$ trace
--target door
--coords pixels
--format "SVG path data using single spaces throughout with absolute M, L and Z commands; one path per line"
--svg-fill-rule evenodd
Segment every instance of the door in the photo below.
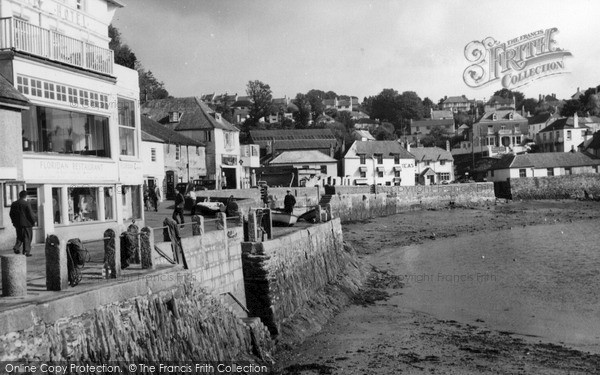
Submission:
M 225 188 L 228 189 L 236 189 L 237 176 L 236 175 L 236 168 L 222 168 L 224 179 L 225 177 Z
M 174 171 L 167 171 L 165 180 L 166 182 L 166 199 L 167 199 L 171 200 L 175 198 L 176 192 L 175 186 L 176 184 L 176 176 Z

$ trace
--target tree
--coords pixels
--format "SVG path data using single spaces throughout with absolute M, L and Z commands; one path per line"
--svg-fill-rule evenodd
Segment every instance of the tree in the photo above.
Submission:
M 350 112 L 346 111 L 339 111 L 337 117 L 337 121 L 343 124 L 349 131 L 353 129 L 354 127 L 354 121 L 352 120 Z
M 323 101 L 325 95 L 324 91 L 312 89 L 306 93 L 306 97 L 309 102 L 311 109 L 312 119 L 316 119 L 322 114 L 324 110 Z
M 114 51 L 114 61 L 118 64 L 127 67 L 131 69 L 135 69 L 137 61 L 136 55 L 132 51 L 128 45 L 123 43 L 120 31 L 115 27 L 111 23 L 108 28 L 108 33 L 110 40 L 109 44 L 109 48 Z
M 272 102 L 272 93 L 269 85 L 257 80 L 249 81 L 247 85 L 246 94 L 251 98 L 252 102 L 249 112 L 249 117 L 244 124 L 247 132 L 251 128 L 256 126 L 261 118 L 265 117 L 270 113 Z
M 395 129 L 393 124 L 386 122 L 384 122 L 373 131 L 372 134 L 375 138 L 377 140 L 396 140 L 397 138 L 395 134 Z
M 536 108 L 538 105 L 539 101 L 533 98 L 528 98 L 523 100 L 522 105 L 523 110 L 531 114 L 535 114 L 536 110 Z
M 515 101 L 515 108 L 519 108 L 522 106 L 524 99 L 524 94 L 520 92 L 516 91 L 512 91 L 508 89 L 504 88 L 495 92 L 494 92 L 493 96 L 499 96 L 506 99 L 514 99 Z
M 423 102 L 416 92 L 410 91 L 406 91 L 401 94 L 399 98 L 399 102 L 400 116 L 404 119 L 409 119 L 418 120 L 423 118 L 424 112 Z
M 293 114 L 294 118 L 296 122 L 296 128 L 304 128 L 308 127 L 311 116 L 311 105 L 308 98 L 305 94 L 298 93 L 295 98 L 293 102 L 298 107 L 298 111 Z
M 233 110 L 227 102 L 228 101 L 225 101 L 221 103 L 217 105 L 216 104 L 215 110 L 216 112 L 221 113 L 224 119 L 229 122 L 232 123 L 234 122 L 233 114 Z
M 421 143 L 426 147 L 431 147 L 435 146 L 445 148 L 446 139 L 447 141 L 450 137 L 450 134 L 447 133 L 445 128 L 441 127 L 433 127 L 428 134 L 421 138 Z
M 158 99 L 163 99 L 169 97 L 169 93 L 164 87 L 164 83 L 156 79 L 151 71 L 146 71 L 138 62 L 137 69 L 139 77 L 140 101 L 142 104 L 149 100 Z
M 571 99 L 566 101 L 562 108 L 560 112 L 560 115 L 564 117 L 570 117 L 574 116 L 575 113 L 581 114 L 584 112 L 584 108 L 580 100 L 575 99 Z
M 432 109 L 435 109 L 435 104 L 427 97 L 423 99 L 422 104 L 423 108 L 423 112 L 424 116 L 429 116 L 429 113 L 430 115 Z

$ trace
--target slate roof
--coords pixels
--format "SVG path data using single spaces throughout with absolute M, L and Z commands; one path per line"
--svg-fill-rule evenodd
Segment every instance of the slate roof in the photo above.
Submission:
M 143 130 L 141 132 L 141 137 L 142 141 L 149 142 L 164 143 L 164 141 L 163 140 L 148 133 Z
M 544 112 L 527 118 L 528 122 L 530 125 L 535 124 L 545 123 L 547 121 L 554 115 L 548 112 Z
M 351 134 L 356 138 L 359 138 L 356 140 L 360 140 L 361 138 L 365 138 L 368 140 L 375 140 L 375 139 L 371 133 L 369 131 L 365 130 L 353 130 L 355 131 Z
M 322 139 L 337 140 L 330 129 L 277 129 L 275 130 L 250 130 L 250 136 L 254 142 L 265 140 L 313 140 Z
M 307 150 L 303 151 L 285 151 L 280 154 L 271 160 L 270 164 L 285 164 L 308 163 L 332 163 L 337 162 L 337 160 L 319 151 L 315 150 Z
M 29 104 L 29 100 L 14 87 L 4 76 L 0 74 L 0 103 L 13 104 L 24 106 L 26 106 Z
M 414 155 L 416 161 L 435 161 L 442 160 L 453 161 L 454 159 L 450 152 L 438 147 L 420 147 L 418 148 L 411 148 L 410 154 Z
M 351 148 L 354 148 L 356 154 L 363 154 L 367 157 L 371 157 L 375 154 L 382 154 L 384 157 L 397 154 L 400 155 L 400 158 L 407 159 L 414 159 L 414 155 L 410 153 L 396 141 L 355 141 Z
M 551 124 L 540 130 L 540 133 L 543 132 L 566 129 L 574 129 L 574 120 L 571 116 L 570 118 L 560 118 L 552 122 Z M 582 125 L 582 121 L 578 120 L 578 129 L 581 128 L 587 129 L 589 127 L 583 124 Z
M 445 99 L 443 103 L 467 103 L 470 101 L 464 96 L 452 96 Z
M 507 155 L 502 158 L 489 169 L 494 170 L 516 168 L 526 168 L 530 167 L 537 168 L 572 167 L 590 166 L 595 165 L 600 165 L 600 159 L 588 155 L 583 153 L 561 152 L 554 153 L 539 153 L 515 155 Z
M 214 118 L 215 111 L 211 109 L 208 105 L 202 102 L 196 97 L 186 97 L 184 98 L 172 98 L 151 100 L 143 104 L 141 110 L 142 114 L 148 116 L 152 119 L 162 124 L 167 124 L 175 130 L 195 130 L 220 129 L 230 131 L 240 131 L 222 117 L 220 122 Z M 169 124 L 169 112 L 179 112 L 182 114 L 179 123 Z
M 488 111 L 484 113 L 484 114 L 479 120 L 479 122 L 484 121 L 499 121 L 503 120 L 514 121 L 520 121 L 527 120 L 516 111 L 512 109 L 500 109 L 498 110 Z M 493 115 L 496 114 L 497 120 L 493 120 Z M 513 114 L 512 120 L 509 118 L 511 113 Z
M 454 119 L 425 119 L 423 120 L 416 120 L 411 123 L 411 126 L 439 126 L 454 125 Z
M 184 136 L 177 132 L 143 115 L 141 117 L 141 127 L 142 131 L 150 135 L 163 141 L 168 143 L 192 146 L 206 146 L 202 143 L 194 140 Z
M 585 146 L 586 149 L 593 149 L 595 150 L 600 149 L 600 132 L 595 132 L 590 142 L 586 145 Z
M 431 119 L 453 119 L 454 117 L 453 112 L 450 110 L 432 110 L 431 113 Z

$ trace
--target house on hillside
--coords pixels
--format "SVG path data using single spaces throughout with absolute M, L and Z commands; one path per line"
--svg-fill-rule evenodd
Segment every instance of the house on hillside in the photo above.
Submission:
M 412 120 L 411 118 L 411 123 L 410 127 L 411 135 L 407 137 L 409 141 L 417 145 L 423 137 L 429 134 L 436 129 L 444 132 L 449 135 L 453 135 L 455 132 L 454 119 L 452 118 L 450 119 L 434 119 Z
M 541 152 L 572 152 L 577 151 L 578 146 L 593 136 L 593 128 L 590 128 L 586 123 L 596 128 L 600 125 L 600 123 L 593 124 L 591 119 L 588 119 L 589 123 L 581 119 L 575 114 L 573 117 L 556 119 L 538 133 L 536 137 L 536 143 L 539 147 Z
M 467 96 L 461 95 L 463 96 L 452 96 L 445 99 L 441 104 L 441 110 L 449 110 L 453 112 L 464 111 L 468 111 L 471 106 L 471 101 L 465 97 Z
M 172 98 L 153 100 L 144 103 L 142 107 L 142 113 L 162 125 L 206 146 L 206 179 L 215 180 L 218 188 L 236 189 L 241 186 L 242 167 L 239 162 L 240 156 L 239 130 L 207 105 L 195 97 Z
M 162 192 L 163 198 L 172 199 L 177 195 L 175 187 L 177 183 L 206 179 L 207 173 L 206 162 L 205 145 L 166 127 L 146 116 L 142 116 L 142 143 L 144 178 L 148 187 L 159 186 Z
M 534 116 L 527 116 L 528 124 L 528 132 L 529 130 L 528 138 L 534 141 L 536 140 L 538 134 L 541 130 L 545 128 L 551 123 L 556 120 L 560 116 L 548 112 L 544 112 Z
M 454 180 L 454 159 L 450 151 L 437 147 L 414 147 L 409 149 L 409 152 L 415 157 L 415 183 L 422 185 L 427 185 L 446 183 Z
M 498 153 L 507 152 L 513 150 L 518 146 L 520 146 L 524 138 L 528 136 L 529 128 L 529 123 L 527 119 L 523 117 L 513 109 L 493 109 L 485 112 L 481 118 L 473 125 L 473 132 L 472 136 L 473 146 L 476 148 L 488 146 L 492 146 L 493 154 Z
M 280 129 L 278 130 L 250 130 L 250 137 L 251 143 L 259 145 L 261 155 L 261 159 L 268 156 L 275 157 L 280 153 L 286 151 L 301 151 L 316 150 L 333 158 L 339 147 L 337 139 L 330 129 Z
M 139 101 L 139 77 L 137 71 L 115 64 L 113 51 L 109 49 L 108 27 L 115 14 L 123 5 L 117 0 L 60 1 L 56 0 L 35 1 L 13 0 L 0 0 L 0 73 L 29 103 L 20 107 L 25 110 L 17 124 L 14 117 L 2 123 L 2 127 L 10 126 L 18 129 L 18 139 L 1 138 L 2 147 L 14 151 L 14 144 L 21 146 L 22 176 L 18 179 L 25 183 L 32 207 L 38 218 L 33 229 L 33 242 L 43 242 L 48 234 L 54 234 L 64 238 L 96 239 L 103 231 L 130 223 L 133 218 L 143 227 L 142 192 L 143 181 L 140 148 L 141 139 Z M 10 195 L 24 184 L 3 184 L 3 206 L 8 204 L 6 187 L 11 186 Z M 8 222 L 3 224 L 0 232 L 13 230 Z M 0 130 L 2 136 L 10 134 Z
M 504 98 L 500 96 L 492 96 L 484 106 L 484 112 L 492 112 L 497 110 L 516 109 L 516 104 L 514 98 Z
M 509 179 L 531 177 L 541 177 L 566 175 L 588 173 L 600 173 L 600 159 L 594 157 L 583 153 L 576 152 L 574 153 L 538 153 L 514 155 L 510 154 L 504 156 L 492 166 L 488 172 L 488 181 L 505 181 Z
M 344 156 L 343 163 L 343 170 L 342 174 L 354 185 L 371 185 L 402 186 L 415 186 L 415 157 L 405 149 L 401 144 L 396 141 L 355 141 Z
M 585 93 L 580 90 L 580 87 L 577 87 L 577 91 L 571 97 L 572 100 L 579 100 L 581 96 L 585 95 L 583 94 Z

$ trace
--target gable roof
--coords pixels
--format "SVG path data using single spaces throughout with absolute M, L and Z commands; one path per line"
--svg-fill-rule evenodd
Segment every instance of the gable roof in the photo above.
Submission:
M 0 74 L 0 103 L 20 105 L 21 106 L 26 106 L 29 104 L 29 100 L 14 87 L 4 76 Z
M 528 121 L 516 111 L 512 109 L 500 109 L 496 110 L 486 111 L 482 117 L 480 118 L 478 122 L 486 121 L 522 121 Z M 494 114 L 495 114 L 497 119 L 493 120 Z M 510 120 L 511 113 L 513 118 Z
M 454 115 L 452 111 L 450 110 L 432 110 L 431 113 L 431 119 L 453 119 Z
M 548 112 L 543 112 L 533 116 L 527 117 L 528 122 L 530 125 L 544 123 L 554 116 L 552 113 Z
M 414 159 L 414 155 L 410 153 L 396 141 L 354 141 L 356 142 L 350 147 L 354 149 L 356 154 L 364 155 L 367 157 L 371 157 L 376 154 L 382 154 L 384 157 L 399 154 L 400 158 L 407 159 Z
M 162 124 L 167 124 L 175 130 L 179 131 L 184 130 L 195 130 L 218 129 L 237 132 L 239 130 L 222 117 L 220 121 L 215 118 L 215 112 L 208 105 L 202 102 L 196 97 L 187 97 L 183 98 L 171 98 L 151 100 L 143 104 L 141 109 L 141 113 Z M 180 122 L 169 124 L 169 112 L 177 112 L 181 113 Z
M 489 169 L 493 170 L 515 168 L 529 168 L 527 167 L 540 168 L 569 167 L 576 167 L 596 165 L 600 165 L 600 159 L 588 155 L 583 153 L 574 152 L 557 152 L 555 153 L 539 153 L 515 155 L 507 155 L 502 158 Z
M 417 148 L 411 148 L 410 154 L 414 155 L 416 161 L 433 161 L 444 160 L 453 161 L 454 159 L 450 152 L 438 147 L 419 147 Z
M 555 120 L 551 124 L 540 130 L 540 133 L 545 132 L 557 130 L 570 129 L 574 129 L 574 120 L 571 116 L 570 118 L 560 118 Z M 578 125 L 577 129 L 586 129 L 589 127 L 583 124 L 578 119 Z
M 151 119 L 146 116 L 142 115 L 141 118 L 141 126 L 142 132 L 144 132 L 151 136 L 163 141 L 163 142 L 183 145 L 194 146 L 204 146 L 204 144 L 184 136 L 177 132 Z
M 271 160 L 269 164 L 286 164 L 309 163 L 337 163 L 337 160 L 319 151 L 315 150 L 304 150 L 302 151 L 285 151 L 280 154 Z

